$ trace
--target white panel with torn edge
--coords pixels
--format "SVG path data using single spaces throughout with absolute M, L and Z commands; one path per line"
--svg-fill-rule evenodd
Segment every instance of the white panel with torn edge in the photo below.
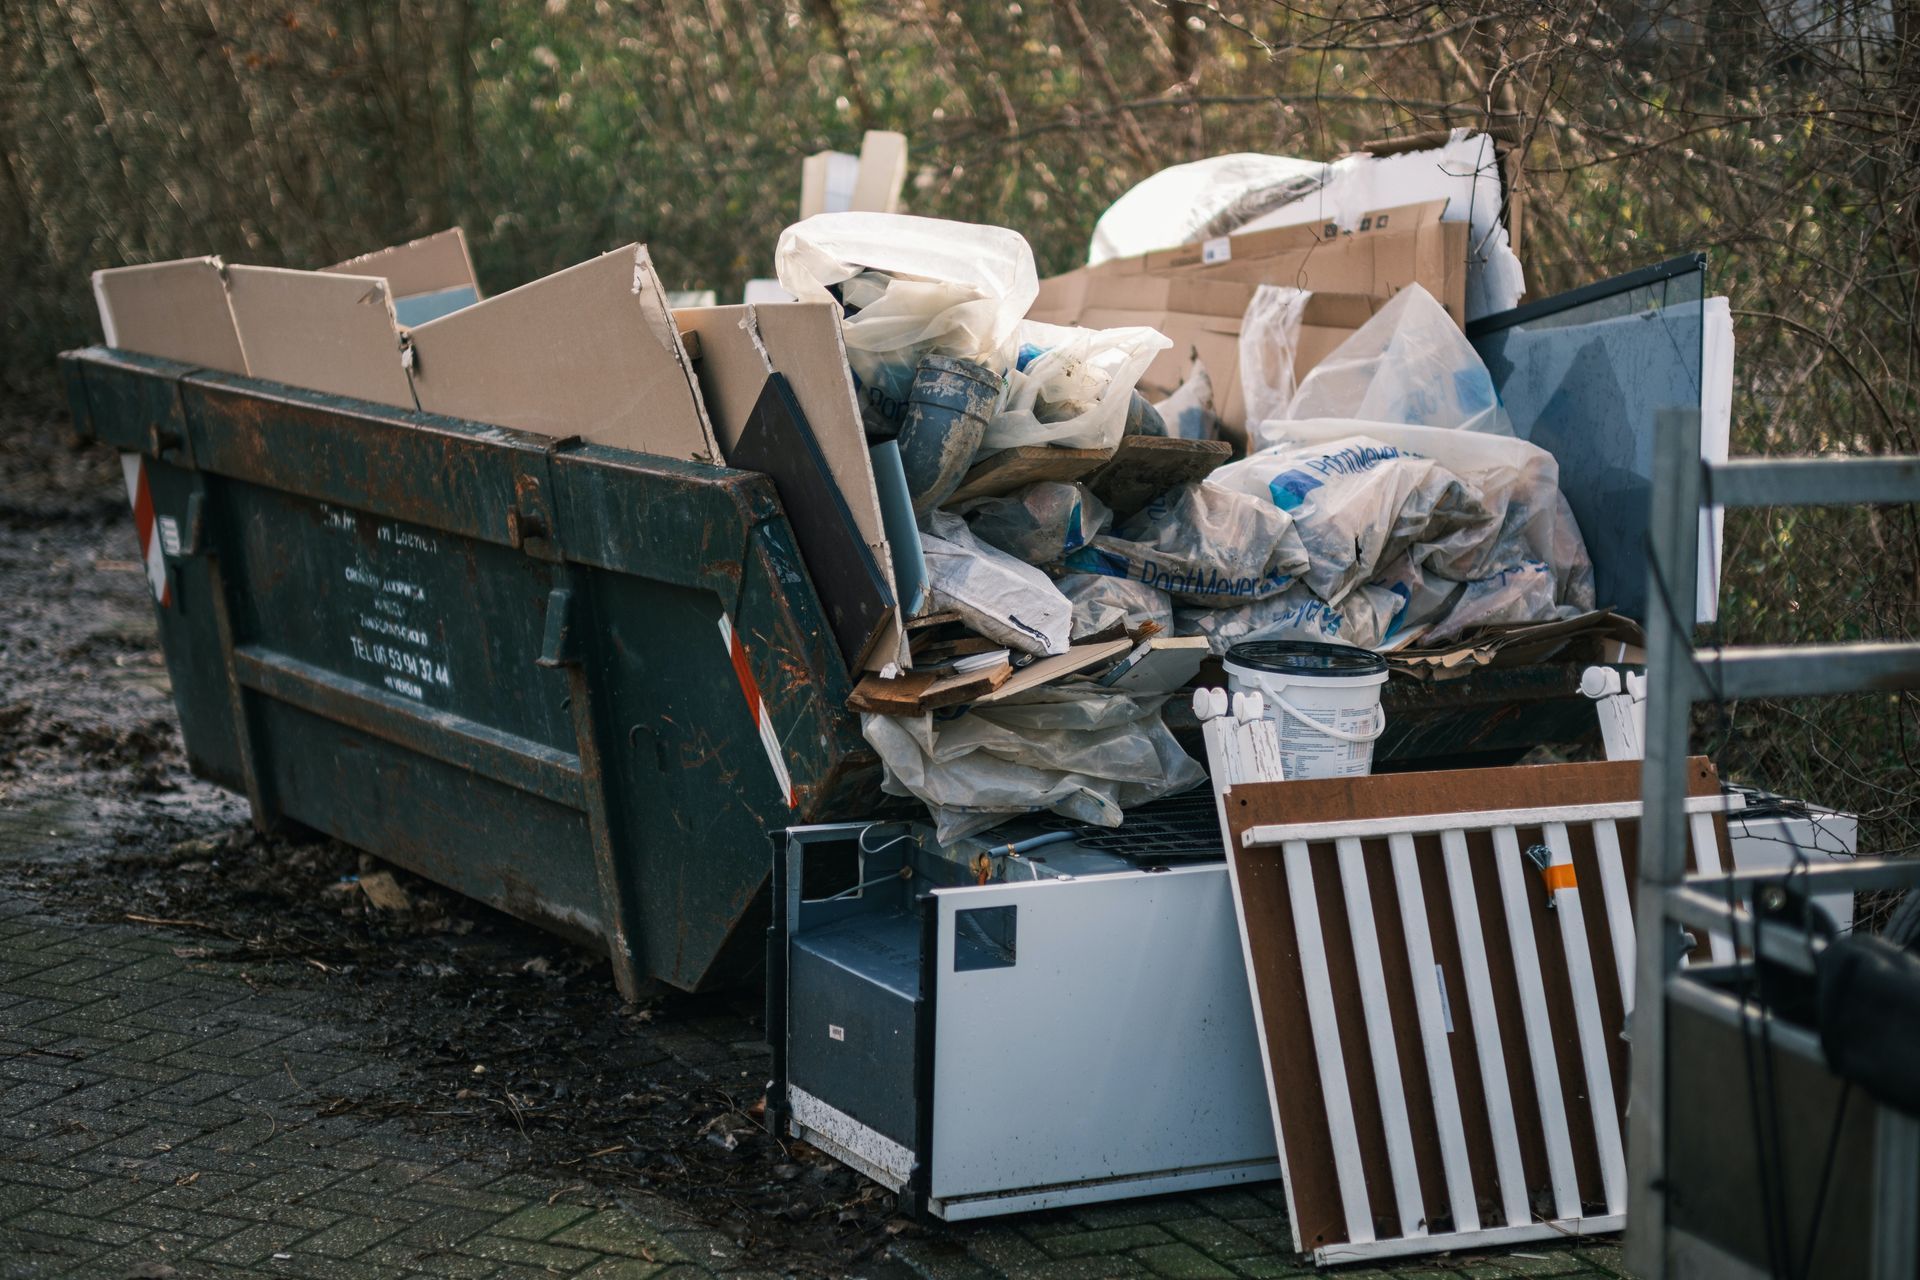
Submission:
M 403 360 L 402 336 L 395 320 L 386 279 L 237 265 L 228 268 L 229 298 L 251 376 L 309 389 L 412 410 L 414 402 Z
M 559 437 L 569 436 L 682 460 L 718 462 L 721 456 L 686 355 L 644 245 L 624 247 L 413 329 L 415 391 L 423 410 Z
M 213 256 L 96 271 L 92 282 L 107 346 L 174 360 L 212 370 L 240 374 L 247 373 L 247 365 L 228 300 L 221 261 Z

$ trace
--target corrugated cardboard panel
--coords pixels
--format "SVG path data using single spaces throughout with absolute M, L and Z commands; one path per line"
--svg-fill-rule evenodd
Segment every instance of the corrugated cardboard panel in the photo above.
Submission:
M 402 358 L 402 343 L 385 280 L 378 278 L 238 265 L 228 268 L 228 294 L 251 376 L 412 410 L 414 401 Z
M 893 212 L 897 209 L 899 195 L 906 175 L 908 143 L 904 133 L 881 130 L 868 130 L 863 137 L 856 178 L 849 208 L 856 211 Z
M 247 365 L 222 276 L 223 267 L 218 257 L 202 257 L 94 272 L 93 285 L 106 345 L 228 373 L 246 374 Z
M 718 462 L 721 456 L 670 311 L 644 246 L 630 245 L 412 329 L 415 391 L 424 410 L 560 437 L 568 436 L 684 460 Z
M 729 456 L 755 406 L 768 373 L 776 370 L 785 375 L 855 523 L 896 599 L 901 599 L 865 434 L 859 417 L 835 308 L 829 303 L 788 302 L 677 310 L 673 318 L 679 327 L 700 337 L 701 357 L 696 367 L 723 456 Z M 889 622 L 866 660 L 867 669 L 878 670 L 889 661 L 899 661 L 905 638 L 897 616 Z
M 370 252 L 322 269 L 329 273 L 386 278 L 395 299 L 467 287 L 478 293 L 478 285 L 463 230 L 456 226 L 406 243 Z

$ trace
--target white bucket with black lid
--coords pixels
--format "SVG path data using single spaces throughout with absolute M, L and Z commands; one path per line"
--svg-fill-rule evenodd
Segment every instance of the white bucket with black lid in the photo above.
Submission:
M 1288 641 L 1252 641 L 1232 646 L 1223 661 L 1231 691 L 1261 693 L 1270 719 L 1274 720 L 1286 780 L 1369 775 L 1374 742 L 1383 733 L 1386 722 L 1379 691 L 1388 678 L 1386 659 L 1375 653 L 1346 646 Z

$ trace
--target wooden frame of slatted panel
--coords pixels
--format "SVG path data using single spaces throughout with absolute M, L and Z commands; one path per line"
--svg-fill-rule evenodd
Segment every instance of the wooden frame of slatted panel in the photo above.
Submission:
M 1253 827 L 1228 861 L 1244 939 L 1248 939 L 1241 850 L 1279 848 L 1346 1238 L 1313 1246 L 1316 1262 L 1338 1262 L 1617 1231 L 1624 1223 L 1626 1179 L 1619 1089 L 1599 992 L 1603 977 L 1613 984 L 1610 1003 L 1618 1020 L 1630 1010 L 1633 936 L 1618 822 L 1639 817 L 1637 802 Z M 1478 1068 L 1474 1116 L 1466 1113 L 1450 1047 L 1447 1000 L 1434 954 L 1429 893 L 1444 893 L 1451 916 Z M 1522 831 L 1538 831 L 1549 855 L 1543 871 L 1559 942 L 1537 936 Z M 1409 1088 L 1423 1085 L 1430 1099 L 1428 1166 L 1438 1165 L 1445 1204 L 1428 1210 L 1415 1127 L 1409 1117 Z M 1553 1217 L 1535 1219 L 1522 1157 L 1522 1120 L 1542 1148 Z M 1590 1128 L 1577 1145 L 1567 1110 L 1566 1064 L 1555 1040 L 1573 1039 Z M 1717 795 L 1689 800 L 1701 866 L 1720 861 L 1712 813 L 1725 807 Z M 1484 1216 L 1469 1157 L 1469 1128 L 1491 1150 L 1499 1193 Z M 1406 967 L 1398 979 L 1411 988 L 1412 1015 L 1396 1017 L 1382 945 L 1382 925 L 1400 932 L 1391 949 Z M 1381 917 L 1364 841 L 1383 845 L 1398 908 Z M 1361 1131 L 1363 1117 L 1384 1141 L 1387 1187 L 1369 1187 Z M 1496 888 L 1507 951 L 1490 953 L 1481 916 L 1489 878 Z M 1331 895 L 1337 882 L 1350 958 L 1330 951 L 1323 891 Z M 1580 894 L 1571 826 L 1588 829 L 1597 885 Z M 1546 991 L 1549 956 L 1558 961 L 1572 1027 L 1556 1026 Z M 1342 1017 L 1329 958 L 1351 963 L 1358 1012 Z M 1426 885 L 1415 840 L 1437 842 L 1445 887 Z M 1509 1048 L 1525 1056 L 1530 1113 L 1517 1113 Z M 1335 873 L 1324 887 L 1317 880 L 1312 849 L 1331 844 Z M 1379 1233 L 1373 1200 L 1383 1191 L 1399 1234 Z M 1408 1079 L 1401 1038 L 1416 1041 L 1424 1078 Z M 1495 977 L 1518 1009 L 1518 1028 L 1502 1024 Z M 1286 1136 L 1269 1052 L 1270 1102 L 1283 1150 Z M 1603 1212 L 1586 1211 L 1581 1182 L 1599 1191 Z M 1427 1223 L 1443 1208 L 1451 1229 L 1430 1234 Z M 1590 904 L 1606 914 L 1605 928 L 1588 926 Z M 1357 1086 L 1350 1054 L 1371 1067 Z M 1477 860 L 1468 833 L 1484 833 Z M 1309 1248 L 1295 1214 L 1296 1247 Z M 1476 883 L 1475 866 L 1491 863 Z

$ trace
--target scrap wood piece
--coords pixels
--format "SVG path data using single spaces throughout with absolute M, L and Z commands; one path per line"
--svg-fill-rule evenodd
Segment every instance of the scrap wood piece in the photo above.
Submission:
M 359 888 L 373 906 L 384 911 L 411 911 L 413 901 L 390 872 L 382 870 L 362 874 L 357 882 Z
M 1002 685 L 990 693 L 974 700 L 979 705 L 989 705 L 1084 670 L 1126 653 L 1133 644 L 1126 638 L 1102 643 L 1073 645 L 1063 654 L 1037 660 L 1021 669 Z
M 951 674 L 928 671 L 912 671 L 890 681 L 872 673 L 863 677 L 848 700 L 849 709 L 870 714 L 911 716 L 942 707 L 973 701 L 1002 687 L 1013 675 L 1012 664 L 1004 662 L 980 671 Z
M 1083 480 L 1096 496 L 1113 510 L 1116 522 L 1125 519 L 1140 510 L 1160 494 L 1176 486 L 1201 479 L 1231 458 L 1232 446 L 1224 440 L 1189 440 L 1181 438 L 1131 435 L 1123 437 L 1112 458 Z
M 994 454 L 970 469 L 958 489 L 941 505 L 950 507 L 959 502 L 977 498 L 1001 496 L 1040 481 L 1069 481 L 1077 479 L 1096 469 L 1113 454 L 1109 450 L 1060 448 L 1042 445 L 1013 447 Z

